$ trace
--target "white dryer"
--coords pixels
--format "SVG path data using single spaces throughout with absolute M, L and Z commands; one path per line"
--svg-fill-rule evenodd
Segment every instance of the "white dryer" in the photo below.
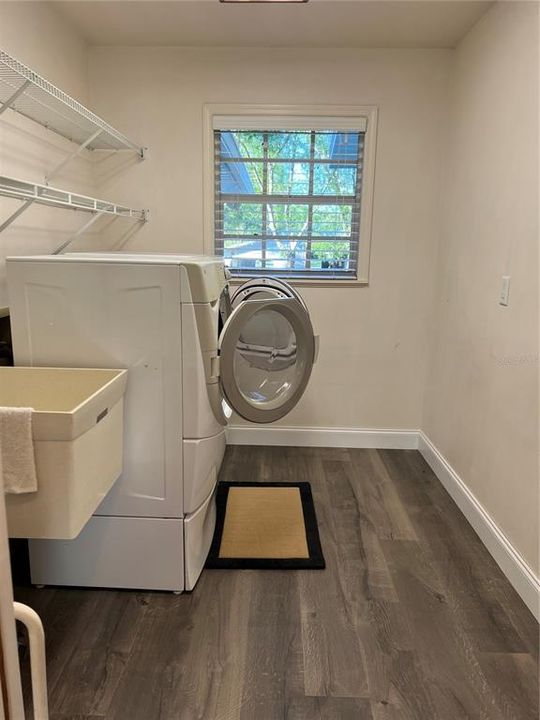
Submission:
M 63 255 L 7 258 L 7 274 L 15 365 L 129 368 L 125 405 L 125 444 L 124 471 L 76 540 L 30 540 L 31 581 L 38 584 L 150 589 L 181 591 L 193 588 L 205 563 L 215 525 L 214 491 L 225 448 L 225 427 L 233 410 L 250 422 L 270 423 L 290 412 L 303 394 L 316 358 L 316 340 L 306 306 L 296 291 L 281 280 L 266 277 L 248 281 L 231 295 L 228 274 L 221 258 L 141 253 L 72 253 Z

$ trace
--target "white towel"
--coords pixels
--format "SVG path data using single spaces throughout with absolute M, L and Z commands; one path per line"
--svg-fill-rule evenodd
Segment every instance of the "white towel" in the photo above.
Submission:
M 37 491 L 37 481 L 32 434 L 32 408 L 0 407 L 0 450 L 4 489 L 5 492 L 17 494 L 33 492 Z

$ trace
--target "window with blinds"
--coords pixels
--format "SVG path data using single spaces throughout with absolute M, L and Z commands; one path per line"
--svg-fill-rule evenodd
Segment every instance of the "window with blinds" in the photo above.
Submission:
M 248 276 L 259 273 L 291 278 L 356 279 L 358 266 L 364 135 L 364 131 L 337 129 L 282 130 L 220 129 L 214 128 L 215 208 L 214 227 L 215 253 L 222 256 L 234 276 Z

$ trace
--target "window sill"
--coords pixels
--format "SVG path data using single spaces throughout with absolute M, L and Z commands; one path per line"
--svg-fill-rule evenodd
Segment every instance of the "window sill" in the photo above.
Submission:
M 368 279 L 333 279 L 315 278 L 311 279 L 307 278 L 286 278 L 277 277 L 294 287 L 333 288 L 367 287 L 369 283 Z M 237 276 L 231 277 L 230 282 L 232 286 L 239 286 L 248 281 L 259 277 L 263 277 L 265 273 L 261 272 L 260 274 Z

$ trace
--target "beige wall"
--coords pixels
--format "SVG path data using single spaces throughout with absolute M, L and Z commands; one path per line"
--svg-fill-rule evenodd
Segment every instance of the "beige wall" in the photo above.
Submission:
M 423 430 L 457 472 L 532 568 L 538 568 L 538 320 L 538 8 L 535 2 L 496 4 L 457 48 L 449 106 L 449 136 L 445 161 L 444 197 L 433 322 L 433 346 L 426 392 Z M 502 274 L 511 276 L 510 305 L 504 308 L 497 303 Z
M 320 359 L 301 405 L 284 420 L 285 425 L 328 427 L 419 428 L 425 369 L 427 336 L 436 240 L 442 122 L 445 111 L 451 51 L 238 49 L 94 48 L 90 50 L 89 74 L 92 105 L 117 125 L 149 146 L 149 158 L 129 174 L 109 175 L 105 171 L 99 180 L 106 195 L 152 208 L 150 224 L 130 239 L 130 248 L 203 253 L 203 104 L 208 102 L 302 104 L 378 104 L 379 116 L 370 287 L 303 289 L 321 340 Z
M 87 89 L 87 48 L 82 39 L 71 25 L 46 2 L 23 2 L 15 0 L 1 0 L 0 5 L 0 48 L 46 77 L 51 82 L 58 85 L 67 93 L 73 95 L 82 102 L 86 101 Z
M 52 8 L 41 2 L 0 2 L 0 47 L 82 102 L 87 101 L 87 46 L 68 23 Z M 46 174 L 75 147 L 69 142 L 8 110 L 0 119 L 0 173 L 43 184 Z M 85 222 L 80 214 L 67 211 L 34 206 L 28 210 L 0 235 L 0 306 L 7 304 L 4 259 L 6 255 L 49 252 Z M 90 157 L 86 155 L 72 164 L 54 180 L 54 185 L 90 194 L 94 193 Z M 0 224 L 20 205 L 19 201 L 0 198 Z

